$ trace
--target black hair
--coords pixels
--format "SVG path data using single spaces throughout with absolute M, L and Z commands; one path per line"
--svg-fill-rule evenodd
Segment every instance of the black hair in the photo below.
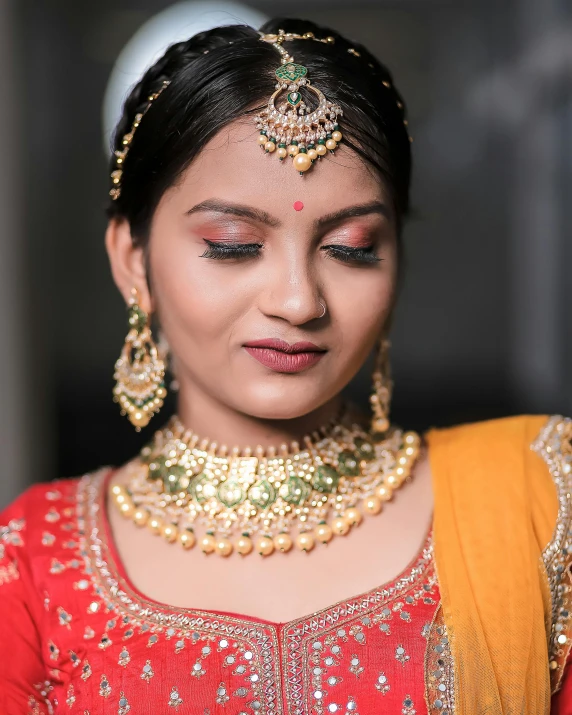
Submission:
M 247 26 L 234 25 L 215 28 L 170 46 L 165 53 L 145 74 L 126 99 L 122 116 L 116 128 L 112 151 L 121 150 L 123 136 L 129 132 L 138 113 L 144 112 L 149 103 L 149 97 L 161 89 L 165 81 L 171 82 L 152 105 L 135 132 L 123 166 L 120 197 L 109 201 L 108 217 L 125 217 L 129 223 L 134 241 L 141 246 L 146 244 L 153 215 L 161 197 L 218 131 L 240 117 L 261 111 L 276 86 L 275 70 L 280 64 L 280 55 L 271 44 L 260 41 L 258 31 Z M 320 43 L 310 40 L 291 40 L 284 45 L 297 63 L 307 66 L 312 83 L 344 111 L 340 122 L 344 142 L 376 171 L 390 192 L 399 228 L 408 213 L 411 157 L 404 102 L 394 85 L 390 72 L 361 44 L 350 41 L 332 29 L 299 19 L 277 18 L 265 23 L 260 29 L 263 33 L 277 33 L 279 29 L 298 34 L 313 33 L 318 38 L 333 37 L 334 42 Z M 109 174 L 118 167 L 112 154 Z

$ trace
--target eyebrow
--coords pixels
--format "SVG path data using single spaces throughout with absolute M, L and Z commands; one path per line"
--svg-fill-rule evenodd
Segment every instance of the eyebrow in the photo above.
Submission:
M 349 218 L 358 217 L 373 214 L 378 214 L 390 219 L 390 213 L 387 205 L 380 201 L 375 201 L 364 204 L 351 206 L 326 215 L 320 218 L 315 221 L 315 228 L 320 229 L 329 228 Z
M 216 199 L 208 199 L 194 206 L 186 212 L 187 216 L 199 212 L 206 211 L 218 213 L 234 215 L 243 218 L 247 218 L 267 225 L 273 227 L 277 227 L 282 224 L 277 218 L 273 217 L 265 211 L 257 208 L 245 205 L 227 202 Z
M 187 211 L 186 216 L 205 211 L 233 215 L 259 222 L 274 228 L 281 226 L 281 221 L 262 210 L 251 206 L 224 201 L 217 199 L 208 199 L 197 204 Z M 349 218 L 358 217 L 373 214 L 378 214 L 390 219 L 390 213 L 387 205 L 380 201 L 375 201 L 367 203 L 351 206 L 344 208 L 321 217 L 314 222 L 314 230 L 322 230 L 331 227 Z

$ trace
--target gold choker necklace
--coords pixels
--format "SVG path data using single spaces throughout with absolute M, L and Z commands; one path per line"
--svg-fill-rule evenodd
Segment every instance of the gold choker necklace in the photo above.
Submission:
M 130 466 L 131 472 L 127 486 L 114 485 L 111 490 L 112 498 L 122 514 L 171 542 L 177 541 L 187 550 L 197 543 L 203 552 L 228 556 L 235 550 L 244 557 L 254 550 L 266 557 L 275 551 L 288 552 L 294 545 L 306 552 L 312 550 L 317 542 L 327 544 L 333 537 L 346 535 L 362 521 L 363 514 L 376 515 L 409 476 L 420 451 L 420 435 L 391 427 L 384 435 L 370 433 L 350 419 L 344 407 L 343 415 L 303 438 L 304 448 L 297 441 L 281 447 L 232 449 L 204 440 L 183 426 L 174 416 Z

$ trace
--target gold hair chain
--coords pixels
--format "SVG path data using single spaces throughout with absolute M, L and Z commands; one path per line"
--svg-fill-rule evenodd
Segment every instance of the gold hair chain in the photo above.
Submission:
M 170 83 L 170 81 L 165 80 L 158 91 L 148 96 L 148 102 L 143 112 L 137 113 L 130 129 L 122 138 L 121 144 L 123 148 L 114 152 L 116 168 L 111 174 L 111 177 L 113 186 L 109 192 L 109 194 L 114 201 L 118 199 L 121 193 L 121 181 L 123 173 L 123 165 L 132 143 L 133 137 L 143 118 L 150 108 L 153 103 Z

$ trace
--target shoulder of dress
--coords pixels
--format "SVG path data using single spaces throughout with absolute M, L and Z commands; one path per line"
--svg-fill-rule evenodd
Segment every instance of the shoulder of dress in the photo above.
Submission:
M 460 424 L 444 428 L 434 428 L 427 431 L 425 436 L 430 445 L 461 444 L 466 447 L 489 448 L 504 448 L 511 447 L 515 449 L 529 448 L 531 444 L 541 433 L 547 425 L 551 425 L 556 421 L 565 419 L 559 416 L 522 414 L 505 417 Z
M 0 513 L 0 544 L 8 528 L 14 530 L 16 524 L 19 532 L 41 529 L 52 523 L 59 521 L 62 516 L 71 516 L 75 511 L 80 484 L 97 478 L 110 468 L 106 468 L 78 477 L 56 479 L 48 482 L 33 484 L 26 489 L 4 509 Z
M 60 479 L 49 482 L 35 484 L 27 488 L 11 503 L 0 513 L 0 559 L 6 557 L 15 550 L 22 555 L 23 547 L 27 548 L 30 542 L 30 536 L 39 530 L 45 529 L 50 521 L 54 522 L 61 518 L 61 513 L 66 507 L 71 508 L 74 494 L 77 489 L 77 479 Z
M 65 558 L 69 557 L 70 549 L 77 546 L 74 534 L 77 532 L 78 516 L 82 507 L 82 485 L 99 485 L 110 468 L 105 468 L 81 477 L 60 479 L 30 486 L 0 513 L 0 586 L 22 579 L 24 572 L 33 583 L 38 576 L 42 580 L 48 574 L 58 574 L 64 567 Z
M 69 499 L 72 494 L 76 491 L 80 478 L 70 478 L 66 479 L 58 479 L 43 483 L 37 483 L 28 487 L 0 513 L 0 522 L 5 515 L 12 516 L 18 515 L 25 516 L 34 516 L 37 511 L 43 509 L 47 503 L 51 504 Z

